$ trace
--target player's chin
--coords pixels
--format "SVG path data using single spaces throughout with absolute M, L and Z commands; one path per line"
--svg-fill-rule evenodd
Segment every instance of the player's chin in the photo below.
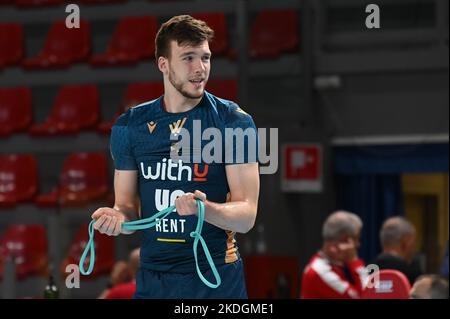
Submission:
M 204 93 L 204 89 L 200 89 L 202 90 L 187 90 L 185 95 L 192 99 L 197 99 L 202 97 Z

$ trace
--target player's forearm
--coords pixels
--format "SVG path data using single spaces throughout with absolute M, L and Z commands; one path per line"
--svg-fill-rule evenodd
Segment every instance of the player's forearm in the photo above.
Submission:
M 205 201 L 205 221 L 222 229 L 233 231 L 239 233 L 247 233 L 254 225 L 257 212 L 257 205 L 249 201 L 238 201 L 222 203 L 217 203 L 209 201 Z

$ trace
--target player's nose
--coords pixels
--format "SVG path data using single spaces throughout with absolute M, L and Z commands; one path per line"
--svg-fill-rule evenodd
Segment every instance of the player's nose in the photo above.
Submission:
M 196 74 L 204 74 L 204 73 L 206 70 L 206 66 L 204 62 L 200 59 L 198 59 L 195 64 L 194 66 L 194 70 Z

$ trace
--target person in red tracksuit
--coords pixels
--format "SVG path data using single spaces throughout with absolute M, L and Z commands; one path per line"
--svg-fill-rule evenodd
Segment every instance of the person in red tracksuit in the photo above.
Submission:
M 302 277 L 300 298 L 309 299 L 342 299 L 359 298 L 363 289 L 364 281 L 367 275 L 364 262 L 358 258 L 357 250 L 359 246 L 359 240 L 362 227 L 362 220 L 355 214 L 343 211 L 337 211 L 329 216 L 323 225 L 322 233 L 323 241 L 323 245 L 320 251 L 313 256 L 305 268 Z

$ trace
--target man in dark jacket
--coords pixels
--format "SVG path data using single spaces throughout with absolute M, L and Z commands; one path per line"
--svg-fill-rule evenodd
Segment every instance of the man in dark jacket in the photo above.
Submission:
M 414 262 L 414 258 L 416 251 L 416 231 L 414 226 L 409 221 L 402 217 L 393 217 L 386 220 L 383 225 L 380 232 L 380 238 L 383 251 L 377 257 L 373 263 L 378 265 L 380 269 L 393 269 L 402 272 L 409 279 L 411 286 L 422 273 L 421 269 L 417 262 Z

